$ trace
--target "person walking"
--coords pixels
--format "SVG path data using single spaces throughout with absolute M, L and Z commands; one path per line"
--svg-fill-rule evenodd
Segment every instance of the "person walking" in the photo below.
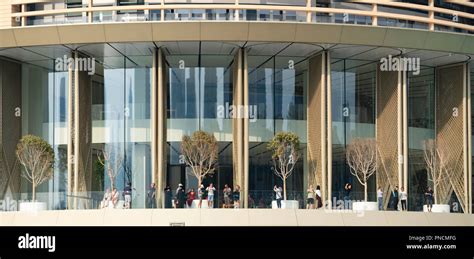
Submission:
M 382 211 L 383 209 L 383 192 L 381 187 L 379 187 L 377 191 L 377 195 L 378 207 L 379 211 Z
M 240 208 L 240 186 L 238 185 L 236 185 L 232 194 L 232 197 L 234 205 L 234 209 L 236 209 Z
M 402 209 L 402 211 L 406 211 L 407 209 L 407 193 L 404 189 L 404 187 L 401 187 L 400 192 L 400 198 Z
M 275 196 L 277 204 L 277 207 L 280 208 L 281 208 L 282 192 L 282 188 L 277 186 L 276 184 L 274 187 Z
M 315 201 L 314 197 L 315 195 L 315 191 L 312 184 L 308 186 L 307 193 L 307 204 L 306 209 L 314 209 L 314 205 Z
M 172 195 L 170 186 L 166 186 L 164 190 L 165 206 L 165 208 L 172 208 Z
M 432 189 L 430 188 L 432 187 L 428 187 L 427 191 L 425 193 L 426 203 L 428 211 L 429 212 L 431 212 L 433 203 L 434 195 L 434 193 Z
M 232 193 L 232 190 L 226 183 L 223 190 L 224 202 L 224 208 L 230 208 L 231 197 Z
M 214 191 L 216 191 L 216 189 L 213 185 L 212 182 L 206 189 L 206 190 L 208 194 L 207 201 L 208 199 L 208 206 L 209 208 L 213 208 L 214 204 Z
M 391 197 L 392 207 L 394 211 L 398 211 L 399 196 L 398 187 L 399 186 L 395 186 L 394 190 L 392 192 Z
M 147 193 L 148 204 L 148 208 L 156 208 L 156 187 L 155 183 L 152 183 Z

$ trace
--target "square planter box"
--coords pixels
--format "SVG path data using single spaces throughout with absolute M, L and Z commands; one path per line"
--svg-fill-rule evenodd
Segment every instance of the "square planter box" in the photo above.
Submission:
M 433 204 L 432 207 L 431 212 L 438 213 L 450 213 L 450 205 L 448 204 Z M 427 204 L 423 206 L 423 211 L 426 212 L 428 212 Z
M 299 202 L 296 200 L 282 200 L 281 203 L 281 208 L 284 209 L 299 209 Z M 277 202 L 275 199 L 273 202 L 272 200 L 272 209 L 278 209 Z
M 47 210 L 47 204 L 44 202 L 20 202 L 19 209 L 19 211 L 28 212 L 35 212 Z
M 378 203 L 376 202 L 353 202 L 352 205 L 352 210 L 355 211 L 378 211 Z

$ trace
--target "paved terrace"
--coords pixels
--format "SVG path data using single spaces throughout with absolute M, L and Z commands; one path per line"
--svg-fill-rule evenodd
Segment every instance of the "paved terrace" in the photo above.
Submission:
M 173 224 L 189 226 L 474 226 L 474 215 L 470 214 L 407 212 L 384 211 L 357 213 L 349 211 L 300 210 L 288 209 L 241 209 L 237 210 L 231 209 L 142 209 L 120 210 L 107 209 L 103 210 L 76 210 L 44 211 L 36 213 L 16 212 L 0 212 L 0 226 L 169 226 Z

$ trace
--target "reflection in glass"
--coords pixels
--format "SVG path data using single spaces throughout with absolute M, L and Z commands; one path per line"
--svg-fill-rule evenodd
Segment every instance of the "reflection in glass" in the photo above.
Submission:
M 299 200 L 302 207 L 304 203 L 304 193 L 307 171 L 305 162 L 306 154 L 306 99 L 308 68 L 308 63 L 305 58 L 292 56 L 270 56 L 254 54 L 248 56 L 249 100 L 250 109 L 256 110 L 256 118 L 249 121 L 249 207 L 270 208 L 273 197 L 273 186 L 277 184 L 282 187 L 282 180 L 271 171 L 273 166 L 271 152 L 267 150 L 268 143 L 273 137 L 275 133 L 282 131 L 292 132 L 300 136 L 301 146 L 301 157 L 296 166 L 293 173 L 287 180 L 287 195 L 289 200 Z
M 167 86 L 167 156 L 168 154 L 166 183 L 175 191 L 179 183 L 183 184 L 186 189 L 192 188 L 197 189 L 197 179 L 191 175 L 180 157 L 181 147 L 181 140 L 184 135 L 190 135 L 199 130 L 205 131 L 214 135 L 218 142 L 219 148 L 218 163 L 215 176 L 208 176 L 202 182 L 206 186 L 212 182 L 219 191 L 223 188 L 224 184 L 233 185 L 232 151 L 232 118 L 230 112 L 233 105 L 233 85 L 234 57 L 237 48 L 233 45 L 215 42 L 202 43 L 193 42 L 184 44 L 180 43 L 166 45 L 163 50 L 170 54 L 166 55 L 168 79 Z M 219 206 L 221 197 L 218 192 L 215 198 L 215 206 Z
M 419 75 L 407 74 L 408 98 L 408 154 L 408 194 L 408 210 L 423 211 L 424 197 L 424 193 L 428 185 L 426 166 L 424 159 L 423 141 L 434 138 L 434 118 L 435 108 L 434 104 L 435 100 L 435 79 L 434 68 L 426 67 L 421 67 L 421 71 Z
M 111 168 L 119 168 L 116 173 L 115 185 L 118 191 L 122 192 L 125 186 L 130 183 L 133 189 L 132 194 L 132 208 L 145 208 L 146 202 L 146 193 L 151 183 L 151 124 L 150 120 L 151 82 L 151 56 L 140 57 L 144 60 L 143 64 L 135 63 L 126 57 L 121 56 L 105 61 L 103 65 L 98 64 L 96 73 L 92 77 L 92 138 L 93 180 L 92 189 L 93 199 L 101 199 L 102 192 L 111 188 L 112 184 L 106 170 L 108 164 L 102 165 L 98 158 L 102 156 L 104 151 L 112 153 L 116 159 L 110 159 Z M 119 197 L 123 200 L 123 194 Z
M 351 183 L 353 187 L 353 192 L 352 199 L 363 200 L 363 187 L 358 182 L 355 177 L 351 175 L 350 170 L 346 162 L 345 147 L 349 144 L 353 138 L 375 138 L 375 124 L 376 108 L 375 104 L 376 74 L 376 63 L 358 60 L 339 60 L 331 59 L 331 66 L 332 112 L 332 147 L 333 151 L 332 178 L 332 197 L 342 200 L 344 187 L 346 183 Z M 369 200 L 375 200 L 375 176 L 368 181 L 368 196 Z
M 53 177 L 36 188 L 38 201 L 47 203 L 49 209 L 66 209 L 67 169 L 67 119 L 68 73 L 59 71 L 57 72 L 38 66 L 26 64 L 22 64 L 22 135 L 30 134 L 38 136 L 44 139 L 51 144 L 54 150 L 56 162 Z M 22 177 L 21 184 L 21 190 L 26 196 L 20 197 L 23 199 L 31 199 L 31 184 Z M 51 63 L 55 62 L 51 59 Z

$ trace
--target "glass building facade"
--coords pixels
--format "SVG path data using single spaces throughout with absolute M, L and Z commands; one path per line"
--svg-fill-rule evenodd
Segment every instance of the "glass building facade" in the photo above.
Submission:
M 306 164 L 306 121 L 307 117 L 306 104 L 308 81 L 308 60 L 304 57 L 292 55 L 297 47 L 286 44 L 261 44 L 251 46 L 248 55 L 248 74 L 249 108 L 254 114 L 250 114 L 249 131 L 249 207 L 264 208 L 270 207 L 273 199 L 273 186 L 277 185 L 283 187 L 283 181 L 273 171 L 272 153 L 266 148 L 277 132 L 294 132 L 299 138 L 300 142 L 299 159 L 292 174 L 288 177 L 286 185 L 287 198 L 291 200 L 298 200 L 300 205 L 304 204 L 305 189 L 308 171 Z M 312 47 L 308 47 L 311 52 Z
M 462 1 L 418 0 L 359 2 L 335 0 L 65 0 L 61 1 L 11 1 L 0 5 L 0 171 L 0 201 L 7 197 L 20 201 L 33 199 L 31 183 L 20 174 L 25 171 L 16 161 L 16 145 L 22 136 L 29 134 L 41 137 L 53 147 L 55 158 L 52 177 L 37 187 L 37 200 L 46 204 L 49 210 L 101 208 L 108 191 L 115 189 L 120 193 L 118 206 L 122 209 L 128 184 L 132 190 L 131 209 L 154 207 L 149 197 L 155 197 L 157 207 L 164 208 L 164 191 L 169 185 L 174 200 L 176 188 L 182 183 L 186 192 L 198 188 L 198 180 L 185 162 L 181 148 L 183 137 L 198 131 L 208 132 L 217 139 L 217 162 L 214 173 L 202 179 L 205 186 L 212 184 L 217 188 L 214 207 L 223 208 L 225 185 L 241 188 L 239 203 L 245 208 L 271 208 L 276 197 L 273 186 L 283 186 L 283 180 L 275 174 L 274 161 L 268 145 L 278 132 L 292 132 L 300 139 L 299 158 L 286 182 L 285 196 L 300 208 L 306 208 L 309 185 L 320 185 L 324 202 L 344 199 L 346 182 L 352 184 L 351 200 L 364 199 L 364 185 L 351 173 L 347 158 L 348 147 L 359 137 L 377 142 L 377 172 L 367 181 L 368 201 L 377 201 L 377 187 L 383 187 L 384 209 L 390 209 L 388 198 L 395 186 L 404 187 L 408 193 L 408 211 L 422 211 L 427 201 L 424 192 L 429 187 L 436 189 L 425 158 L 424 142 L 432 139 L 448 153 L 447 177 L 442 180 L 442 202 L 450 206 L 452 212 L 472 212 L 473 181 L 474 81 L 473 8 Z M 420 70 L 382 68 L 382 63 L 387 57 L 417 62 Z M 58 67 L 58 62 L 78 62 L 72 66 Z
M 408 191 L 410 194 L 408 204 L 410 210 L 421 210 L 425 202 L 424 194 L 428 185 L 432 187 L 432 183 L 429 183 L 424 154 L 424 144 L 426 140 L 435 139 L 435 69 L 431 67 L 422 67 L 419 75 L 414 75 L 409 72 L 407 76 L 408 102 L 408 159 Z
M 179 42 L 163 46 L 166 54 L 167 94 L 167 170 L 166 185 L 174 189 L 182 183 L 186 191 L 193 189 L 197 191 L 198 180 L 192 173 L 190 168 L 185 165 L 181 152 L 181 141 L 184 135 L 190 136 L 197 130 L 205 131 L 215 136 L 218 143 L 218 163 L 215 172 L 204 179 L 203 184 L 207 187 L 211 182 L 218 190 L 223 190 L 225 183 L 233 187 L 232 150 L 233 139 L 232 134 L 232 120 L 230 114 L 233 103 L 233 81 L 234 57 L 238 47 L 232 44 L 213 42 L 190 42 L 184 43 Z M 216 201 L 214 205 L 218 207 L 223 200 L 222 193 L 218 191 L 215 197 Z
M 56 71 L 43 67 L 27 64 L 22 64 L 21 69 L 22 76 L 21 80 L 22 122 L 22 135 L 30 134 L 38 136 L 44 139 L 53 147 L 55 158 L 55 164 L 53 176 L 50 180 L 43 183 L 36 189 L 37 193 L 37 199 L 43 202 L 47 202 L 49 209 L 66 209 L 67 170 L 67 124 L 68 116 L 67 112 L 68 88 L 68 73 L 63 71 Z M 21 186 L 22 197 L 20 199 L 31 200 L 31 186 L 26 179 L 22 179 Z M 47 67 L 53 67 L 54 61 L 52 60 L 48 62 Z
M 333 158 L 332 165 L 332 196 L 342 201 L 345 184 L 350 183 L 353 188 L 353 198 L 359 200 L 363 199 L 364 193 L 364 188 L 351 173 L 346 160 L 346 147 L 355 138 L 375 138 L 376 100 L 376 73 L 377 63 L 369 61 L 345 59 L 332 59 L 331 62 L 332 118 L 332 152 Z M 368 186 L 369 194 L 369 198 L 375 199 L 374 193 L 376 189 L 374 177 L 369 180 Z
M 40 136 L 53 146 L 56 158 L 53 177 L 38 188 L 38 200 L 46 202 L 49 209 L 64 209 L 71 208 L 67 197 L 79 198 L 79 209 L 98 209 L 106 191 L 116 188 L 121 194 L 129 182 L 132 188 L 132 208 L 148 208 L 148 196 L 151 184 L 162 174 L 163 186 L 158 186 L 156 192 L 161 194 L 166 186 L 170 187 L 173 194 L 179 184 L 183 184 L 186 191 L 197 188 L 198 181 L 184 162 L 181 146 L 183 136 L 202 130 L 212 134 L 218 142 L 218 161 L 214 174 L 206 176 L 202 183 L 206 186 L 212 183 L 217 189 L 214 207 L 221 208 L 224 202 L 223 188 L 226 184 L 231 187 L 242 184 L 241 200 L 249 200 L 244 206 L 250 208 L 271 208 L 275 195 L 273 189 L 275 185 L 282 186 L 283 182 L 273 171 L 272 155 L 268 148 L 269 141 L 279 132 L 293 132 L 300 140 L 299 159 L 292 174 L 287 180 L 286 194 L 288 199 L 298 201 L 299 208 L 305 208 L 308 186 L 314 183 L 314 174 L 331 173 L 321 191 L 329 191 L 327 198 L 343 199 L 345 183 L 353 184 L 352 200 L 363 200 L 364 188 L 351 173 L 346 158 L 346 148 L 356 138 L 377 138 L 379 92 L 385 89 L 378 85 L 379 59 L 397 51 L 392 49 L 372 49 L 368 47 L 343 46 L 324 50 L 325 46 L 295 43 L 192 41 L 176 41 L 157 45 L 149 43 L 129 43 L 87 44 L 78 46 L 76 51 L 65 50 L 69 57 L 91 59 L 95 63 L 93 74 L 75 68 L 70 72 L 56 69 L 52 57 L 43 62 L 21 62 L 21 133 Z M 406 79 L 398 82 L 406 93 L 406 112 L 407 134 L 399 141 L 406 141 L 408 151 L 406 179 L 409 211 L 421 211 L 425 202 L 424 192 L 428 186 L 432 186 L 423 156 L 423 141 L 436 138 L 436 107 L 438 80 L 436 76 L 440 64 L 421 65 L 420 73 L 406 73 Z M 332 156 L 320 154 L 317 162 L 327 161 L 326 169 L 316 172 L 308 160 L 311 145 L 329 150 Z M 162 93 L 164 128 L 159 129 L 152 106 L 157 104 L 156 90 L 162 87 Z M 231 111 L 239 104 L 248 106 L 245 125 L 240 132 L 237 121 Z M 332 137 L 320 142 L 312 140 L 309 135 L 324 127 Z M 322 119 L 311 108 L 310 99 L 317 95 L 326 117 Z M 24 178 L 21 182 L 20 199 L 31 199 L 31 186 Z M 375 175 L 368 182 L 368 199 L 375 202 L 377 179 Z M 71 192 L 69 173 L 79 169 L 78 190 Z M 321 76 L 321 87 L 325 87 L 327 95 L 311 90 L 315 85 L 315 75 Z M 157 157 L 153 150 L 160 142 L 164 144 L 164 157 Z M 74 140 L 75 133 L 68 126 L 71 121 L 79 127 L 81 139 Z M 153 171 L 154 159 L 161 159 L 165 168 Z M 67 157 L 69 152 L 78 152 L 80 157 L 69 163 Z M 11 58 L 21 52 L 10 52 L 0 49 L 0 53 Z M 158 139 L 154 133 L 162 129 L 164 139 Z M 453 64 L 454 56 L 439 63 Z M 454 193 L 449 203 L 458 202 L 459 198 Z M 469 72 L 471 85 L 474 71 L 471 64 Z M 324 54 L 331 58 L 319 58 Z M 159 56 L 163 60 L 158 67 Z M 241 172 L 245 180 L 239 179 Z M 393 120 L 393 127 L 399 127 Z

